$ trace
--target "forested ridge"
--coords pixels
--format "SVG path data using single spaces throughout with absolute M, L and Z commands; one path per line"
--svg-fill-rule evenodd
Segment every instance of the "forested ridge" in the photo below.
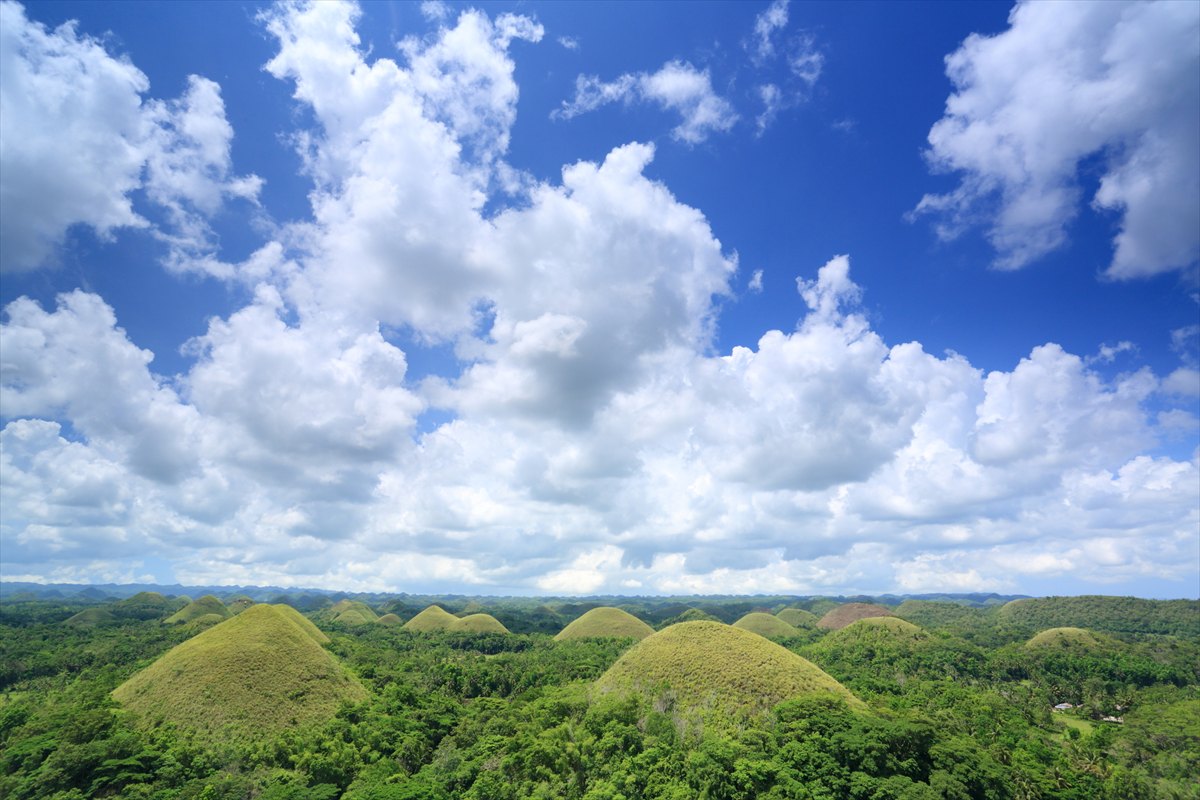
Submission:
M 0 606 L 0 797 L 16 800 L 75 800 L 93 797 L 199 800 L 413 800 L 569 798 L 584 800 L 783 798 L 1015 798 L 1200 798 L 1200 602 L 1112 598 L 1050 598 L 974 604 L 877 598 L 894 616 L 860 619 L 834 631 L 807 624 L 770 641 L 740 630 L 732 641 L 759 641 L 764 654 L 779 645 L 819 669 L 849 694 L 815 690 L 791 695 L 767 708 L 722 706 L 735 692 L 705 698 L 695 685 L 700 668 L 688 670 L 689 687 L 672 688 L 669 663 L 649 687 L 629 679 L 629 658 L 619 680 L 603 675 L 636 646 L 644 664 L 663 637 L 609 638 L 595 625 L 584 636 L 556 641 L 553 636 L 604 601 L 440 598 L 439 608 L 455 619 L 487 613 L 503 626 L 416 632 L 372 618 L 390 614 L 406 623 L 439 598 L 319 598 L 296 604 L 330 641 L 321 645 L 365 691 L 316 721 L 279 714 L 281 729 L 233 727 L 219 731 L 135 713 L 113 699 L 112 692 L 153 664 L 157 675 L 186 674 L 168 658 L 183 642 L 222 642 L 249 603 L 204 598 L 202 614 L 178 614 L 191 599 L 145 592 L 116 602 L 100 598 L 6 599 Z M 619 608 L 660 631 L 682 620 L 693 633 L 720 631 L 712 622 L 798 609 L 820 618 L 843 603 L 821 598 L 626 598 Z M 288 680 L 289 663 L 263 663 L 268 679 Z M 695 659 L 737 665 L 726 651 L 704 658 L 702 638 Z M 298 704 L 313 692 L 311 684 L 282 692 Z M 712 678 L 738 684 L 736 669 Z M 223 698 L 217 675 L 207 697 Z M 624 617 L 603 611 L 588 620 Z M 196 643 L 186 653 L 208 652 Z

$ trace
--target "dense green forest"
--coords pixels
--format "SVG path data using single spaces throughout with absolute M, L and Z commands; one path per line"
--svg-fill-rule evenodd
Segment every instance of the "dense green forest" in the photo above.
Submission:
M 1095 597 L 1027 599 L 1007 603 L 855 598 L 865 610 L 828 598 L 625 598 L 590 601 L 531 599 L 275 597 L 258 606 L 245 596 L 187 598 L 143 592 L 118 601 L 102 597 L 34 598 L 9 594 L 0 605 L 0 799 L 69 800 L 94 797 L 196 800 L 418 800 L 576 798 L 587 800 L 781 798 L 984 798 L 1200 798 L 1200 602 Z

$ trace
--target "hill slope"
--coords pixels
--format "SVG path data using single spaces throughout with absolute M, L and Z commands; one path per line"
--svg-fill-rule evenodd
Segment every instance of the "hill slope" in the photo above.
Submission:
M 883 606 L 864 603 L 848 603 L 833 608 L 820 619 L 817 626 L 825 629 L 838 630 L 860 619 L 873 617 L 894 616 L 891 610 Z
M 165 619 L 163 623 L 172 624 L 181 624 L 191 622 L 203 616 L 215 614 L 223 618 L 231 616 L 229 609 L 217 598 L 211 595 L 205 595 L 190 603 L 179 611 Z
M 229 736 L 246 740 L 331 716 L 343 701 L 364 700 L 367 691 L 322 647 L 318 637 L 328 640 L 309 622 L 289 606 L 258 604 L 178 645 L 113 691 L 113 698 L 151 724 L 167 722 L 209 741 Z
M 506 634 L 510 631 L 501 623 L 491 615 L 484 613 L 477 613 L 455 620 L 447 630 L 458 632 L 475 633 L 501 633 Z
M 459 619 L 437 605 L 430 605 L 403 625 L 404 630 L 417 633 L 449 630 Z
M 665 705 L 670 704 L 686 718 L 696 713 L 715 725 L 731 724 L 741 717 L 765 712 L 782 700 L 810 693 L 833 693 L 858 708 L 863 706 L 844 686 L 807 660 L 758 635 L 726 624 L 701 621 L 675 624 L 644 639 L 621 656 L 594 684 L 597 692 L 640 693 Z
M 1025 643 L 1027 648 L 1036 649 L 1046 649 L 1069 650 L 1088 652 L 1106 649 L 1111 644 L 1087 630 L 1073 627 L 1058 627 L 1039 632 Z
M 811 612 L 803 609 L 793 608 L 786 608 L 779 611 L 775 616 L 786 623 L 796 628 L 807 627 L 815 627 L 819 620 L 819 617 Z
M 87 608 L 64 620 L 63 624 L 79 627 L 89 627 L 116 622 L 117 618 L 109 610 L 102 608 Z
M 563 628 L 554 638 L 558 641 L 585 638 L 633 638 L 641 640 L 653 634 L 654 630 L 646 623 L 626 611 L 612 607 L 598 607 L 588 611 Z
M 761 612 L 751 612 L 738 619 L 732 626 L 769 638 L 780 638 L 793 637 L 799 635 L 799 630 L 776 616 Z

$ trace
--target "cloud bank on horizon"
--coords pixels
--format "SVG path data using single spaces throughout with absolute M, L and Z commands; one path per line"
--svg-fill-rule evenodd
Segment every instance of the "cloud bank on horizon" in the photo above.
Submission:
M 187 369 L 161 376 L 103 295 L 78 285 L 48 305 L 20 296 L 5 307 L 0 365 L 0 557 L 7 580 L 244 583 L 407 591 L 592 593 L 1025 591 L 1068 576 L 1074 587 L 1194 595 L 1200 568 L 1200 366 L 1193 355 L 1200 327 L 1174 330 L 1181 359 L 1172 370 L 1100 371 L 1128 347 L 1111 344 L 1086 357 L 1047 341 L 1006 370 L 983 371 L 959 353 L 930 354 L 919 341 L 888 343 L 876 329 L 845 253 L 799 268 L 796 325 L 718 352 L 722 311 L 738 297 L 739 258 L 704 215 L 647 173 L 663 147 L 713 146 L 762 133 L 821 84 L 824 58 L 812 34 L 788 31 L 788 4 L 776 1 L 747 23 L 741 53 L 760 108 L 737 109 L 734 89 L 714 86 L 712 71 L 682 58 L 611 79 L 581 74 L 552 122 L 566 129 L 607 103 L 651 104 L 676 117 L 664 143 L 616 142 L 602 159 L 566 164 L 558 181 L 541 181 L 508 160 L 519 98 L 516 49 L 565 38 L 531 16 L 425 4 L 432 31 L 400 40 L 396 57 L 377 54 L 359 39 L 360 8 L 350 3 L 281 3 L 256 20 L 274 44 L 265 73 L 289 86 L 299 110 L 289 137 L 310 187 L 308 218 L 272 224 L 256 171 L 234 166 L 232 129 L 217 81 L 192 74 L 180 99 L 155 99 L 140 68 L 73 24 L 50 30 L 14 1 L 0 2 L 0 266 L 8 276 L 49 270 L 81 225 L 103 242 L 131 232 L 160 242 L 162 267 L 180 280 L 220 282 L 244 302 L 183 345 Z M 954 92 L 929 132 L 928 163 L 960 181 L 948 194 L 927 193 L 915 208 L 947 237 L 983 227 L 1001 268 L 1025 268 L 1064 243 L 1084 202 L 1111 215 L 1115 230 L 1108 279 L 1195 273 L 1199 235 L 1200 5 L 1153 3 L 1018 4 L 1001 34 L 969 36 L 945 61 Z M 242 213 L 260 238 L 249 258 L 225 260 L 213 220 Z M 398 333 L 451 354 L 448 369 L 416 375 Z M 1099 158 L 1099 190 L 1085 198 L 1079 174 Z M 761 65 L 780 59 L 787 79 L 764 82 Z M 764 292 L 763 270 L 755 270 L 747 291 Z

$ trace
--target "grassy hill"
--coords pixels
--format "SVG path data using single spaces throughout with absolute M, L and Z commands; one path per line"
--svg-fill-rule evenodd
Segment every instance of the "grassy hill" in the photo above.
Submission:
M 832 693 L 861 708 L 862 704 L 845 687 L 807 660 L 754 633 L 720 623 L 702 621 L 676 624 L 656 633 L 633 646 L 598 679 L 593 687 L 600 693 L 638 693 L 652 698 L 659 707 L 667 707 L 686 721 L 697 715 L 713 726 L 736 725 L 738 719 L 764 713 L 783 700 L 813 693 Z
M 117 617 L 112 614 L 112 612 L 104 608 L 87 608 L 64 620 L 63 624 L 78 627 L 93 627 L 99 625 L 113 623 L 117 621 Z
M 361 701 L 368 693 L 321 644 L 328 638 L 289 606 L 259 604 L 195 636 L 171 650 L 113 691 L 113 697 L 147 724 L 170 723 L 209 742 L 224 738 L 251 739 L 331 716 L 343 701 Z
M 1088 652 L 1106 649 L 1110 646 L 1111 642 L 1101 638 L 1086 629 L 1071 627 L 1058 627 L 1039 632 L 1026 642 L 1026 647 L 1033 649 L 1071 650 L 1081 652 Z
M 893 612 L 886 607 L 874 604 L 860 603 L 847 603 L 836 607 L 827 612 L 818 622 L 818 627 L 833 630 L 839 630 L 860 619 L 885 616 L 894 616 Z
M 799 635 L 799 630 L 793 626 L 773 615 L 761 612 L 752 612 L 742 617 L 732 625 L 767 638 L 785 638 Z
M 900 645 L 927 640 L 930 635 L 917 626 L 897 617 L 870 617 L 857 620 L 843 628 L 832 632 L 813 647 L 821 649 L 832 649 L 859 643 Z
M 232 616 L 227 607 L 217 598 L 211 595 L 205 595 L 191 602 L 182 609 L 164 620 L 168 624 L 182 624 L 194 621 L 201 617 L 208 615 L 219 615 L 222 619 Z
M 807 627 L 815 627 L 819 621 L 819 617 L 811 612 L 803 609 L 795 608 L 784 608 L 778 612 L 775 616 L 786 623 L 796 628 Z
M 238 594 L 228 598 L 225 604 L 231 615 L 239 614 L 243 611 L 255 604 L 255 601 L 245 595 Z
M 383 615 L 378 618 L 377 622 L 382 625 L 389 626 L 402 625 L 403 621 L 400 617 L 393 613 L 389 613 Z
M 449 630 L 459 619 L 437 605 L 431 605 L 412 618 L 402 627 L 407 631 L 419 633 Z
M 455 620 L 448 629 L 455 632 L 478 633 L 501 633 L 506 634 L 510 631 L 501 623 L 489 614 L 483 613 L 476 613 Z
M 588 611 L 563 628 L 554 638 L 558 641 L 591 638 L 632 638 L 640 640 L 654 633 L 653 628 L 628 612 L 614 607 L 598 607 Z

